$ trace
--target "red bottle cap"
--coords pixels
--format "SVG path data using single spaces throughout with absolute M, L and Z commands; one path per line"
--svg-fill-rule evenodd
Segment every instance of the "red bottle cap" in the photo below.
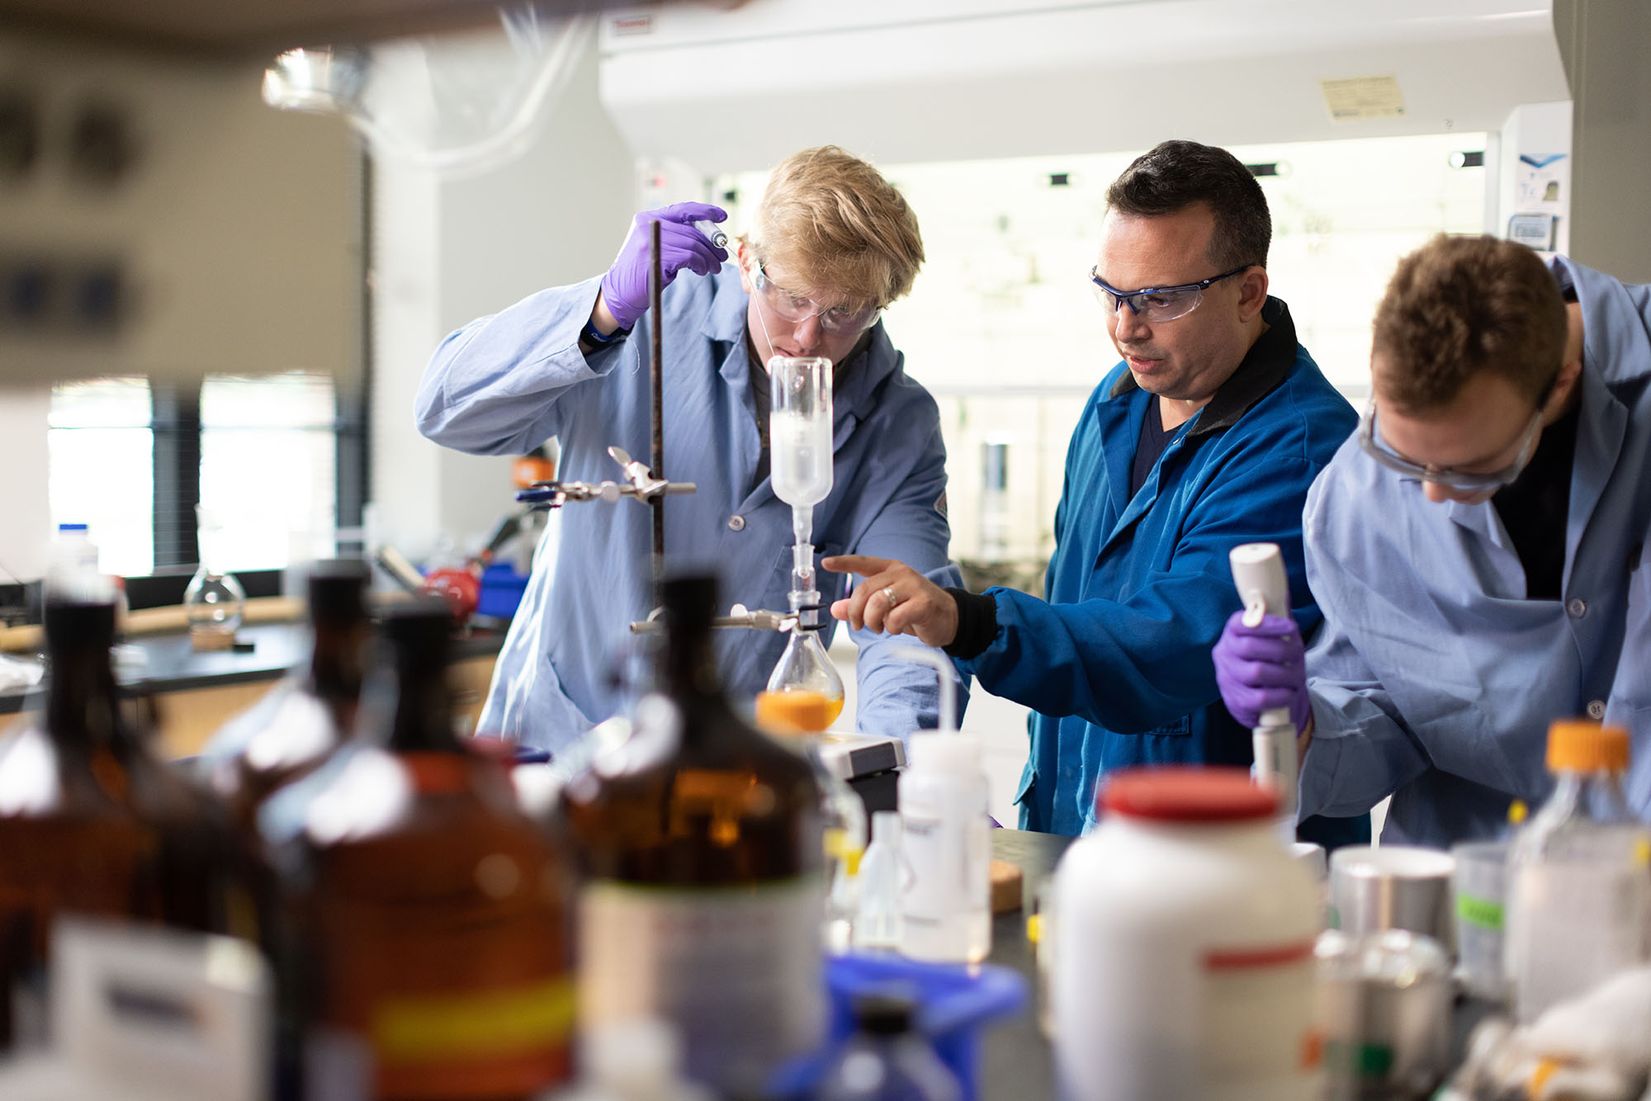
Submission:
M 1097 808 L 1099 812 L 1160 821 L 1201 822 L 1240 821 L 1271 817 L 1278 812 L 1278 799 L 1273 793 L 1254 784 L 1245 770 L 1235 768 L 1177 767 L 1124 769 L 1104 779 L 1097 790 Z

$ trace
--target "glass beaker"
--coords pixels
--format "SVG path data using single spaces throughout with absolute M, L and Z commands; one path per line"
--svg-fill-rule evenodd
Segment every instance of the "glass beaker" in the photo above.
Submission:
M 222 516 L 203 506 L 197 506 L 199 566 L 184 592 L 183 601 L 192 647 L 197 650 L 217 650 L 230 648 L 243 621 L 246 595 L 240 583 L 228 570 L 224 560 L 226 532 Z
M 772 400 L 770 435 L 772 488 L 779 499 L 795 507 L 810 507 L 824 500 L 833 487 L 833 431 L 832 362 L 824 357 L 774 357 L 769 360 Z

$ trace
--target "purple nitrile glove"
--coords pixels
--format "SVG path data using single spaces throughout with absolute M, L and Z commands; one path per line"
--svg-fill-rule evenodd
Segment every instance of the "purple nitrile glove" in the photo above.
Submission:
M 623 329 L 630 330 L 649 306 L 649 282 L 650 222 L 661 221 L 661 284 L 667 287 L 679 271 L 685 268 L 702 276 L 717 272 L 729 254 L 715 245 L 692 224 L 697 221 L 723 222 L 728 217 L 725 211 L 713 205 L 694 202 L 683 202 L 637 214 L 630 232 L 601 283 L 601 292 L 608 309 Z
M 1287 708 L 1298 733 L 1306 726 L 1311 714 L 1306 678 L 1304 645 L 1294 621 L 1287 617 L 1265 615 L 1257 626 L 1246 626 L 1242 610 L 1231 615 L 1212 653 L 1221 696 L 1230 713 L 1242 725 L 1252 728 L 1259 725 L 1262 712 Z

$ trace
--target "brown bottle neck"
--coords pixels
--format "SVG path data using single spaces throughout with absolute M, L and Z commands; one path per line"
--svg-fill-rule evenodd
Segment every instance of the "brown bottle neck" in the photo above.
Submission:
M 46 729 L 58 749 L 80 755 L 89 755 L 99 750 L 124 749 L 125 732 L 119 712 L 117 687 L 107 646 L 89 642 L 55 648 L 51 652 L 45 715 Z
M 315 696 L 329 704 L 345 708 L 353 707 L 359 698 L 365 673 L 365 656 L 369 627 L 365 621 L 338 623 L 316 622 L 313 642 L 307 674 L 307 687 Z
M 677 631 L 670 639 L 664 657 L 664 688 L 687 715 L 731 716 L 732 712 L 719 679 L 711 629 L 707 625 L 704 629 L 688 628 Z M 690 737 L 702 727 L 691 721 L 685 724 L 685 736 Z
M 465 747 L 454 729 L 454 703 L 447 670 L 446 655 L 412 654 L 402 652 L 396 657 L 394 665 L 395 705 L 386 747 L 397 752 L 465 752 Z

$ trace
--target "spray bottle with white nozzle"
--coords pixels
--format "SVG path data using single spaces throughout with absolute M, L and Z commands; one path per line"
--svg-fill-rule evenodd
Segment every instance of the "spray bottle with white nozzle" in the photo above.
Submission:
M 1233 548 L 1229 556 L 1234 582 L 1244 609 L 1243 623 L 1251 627 L 1257 626 L 1265 615 L 1290 617 L 1288 582 L 1279 547 L 1272 543 L 1248 543 Z M 1252 730 L 1256 782 L 1261 786 L 1274 790 L 1278 795 L 1280 812 L 1291 825 L 1292 838 L 1297 799 L 1297 732 L 1288 709 L 1274 709 L 1261 714 L 1258 725 Z

